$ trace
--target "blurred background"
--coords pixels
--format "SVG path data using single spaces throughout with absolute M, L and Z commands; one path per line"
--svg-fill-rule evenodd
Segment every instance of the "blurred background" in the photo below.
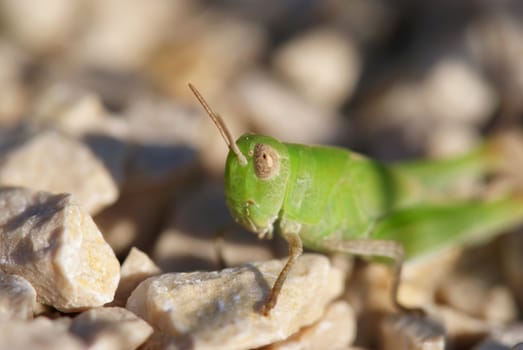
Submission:
M 238 232 L 226 210 L 221 182 L 227 147 L 186 85 L 191 81 L 223 118 L 235 137 L 247 132 L 267 134 L 289 142 L 334 144 L 348 147 L 384 161 L 445 156 L 469 150 L 494 132 L 520 128 L 523 111 L 523 3 L 519 1 L 469 0 L 465 1 L 367 0 L 234 0 L 212 1 L 167 0 L 0 0 L 0 184 L 15 184 L 61 192 L 81 192 L 92 205 L 91 215 L 121 259 L 133 245 L 147 252 L 164 271 L 182 271 L 217 268 L 219 261 L 213 241 L 217 231 L 227 232 L 223 254 L 228 265 L 286 254 L 282 242 L 258 242 L 255 236 Z M 114 188 L 110 191 L 101 186 L 84 187 L 84 183 L 98 176 L 91 169 L 76 179 L 71 173 L 88 161 L 75 155 L 60 158 L 60 153 L 86 146 L 109 174 Z M 53 133 L 55 141 L 37 141 L 51 129 Z M 13 163 L 24 176 L 5 170 Z M 52 187 L 40 179 L 49 177 Z

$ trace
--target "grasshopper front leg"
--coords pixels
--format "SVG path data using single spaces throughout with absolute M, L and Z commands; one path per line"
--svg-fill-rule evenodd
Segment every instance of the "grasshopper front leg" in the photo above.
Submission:
M 343 241 L 341 240 L 331 240 L 327 239 L 321 242 L 321 246 L 328 251 L 372 257 L 382 257 L 389 258 L 394 260 L 394 273 L 391 291 L 391 299 L 393 304 L 398 310 L 404 312 L 424 315 L 424 310 L 417 308 L 409 308 L 402 305 L 398 300 L 398 292 L 404 258 L 404 250 L 401 244 L 392 240 L 377 240 L 367 239 Z
M 302 241 L 299 235 L 294 233 L 289 233 L 281 235 L 288 241 L 289 248 L 289 256 L 287 261 L 285 265 L 279 274 L 271 290 L 268 298 L 261 311 L 262 315 L 268 316 L 271 309 L 273 309 L 276 304 L 283 285 L 291 269 L 295 263 L 298 257 L 302 254 L 303 248 Z

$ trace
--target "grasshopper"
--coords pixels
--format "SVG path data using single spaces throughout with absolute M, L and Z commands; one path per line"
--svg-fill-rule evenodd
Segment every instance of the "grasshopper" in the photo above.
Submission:
M 498 168 L 500 148 L 488 143 L 465 155 L 449 159 L 412 161 L 386 165 L 345 149 L 323 146 L 313 146 L 280 142 L 273 137 L 253 134 L 244 134 L 235 142 L 220 116 L 213 111 L 195 87 L 189 84 L 191 90 L 219 130 L 229 149 L 225 169 L 225 193 L 227 205 L 234 219 L 260 238 L 271 238 L 275 227 L 288 243 L 289 257 L 273 286 L 261 312 L 266 316 L 276 304 L 287 275 L 305 247 L 322 252 L 336 252 L 373 257 L 387 258 L 394 261 L 394 276 L 391 289 L 392 303 L 401 311 L 422 311 L 408 308 L 399 303 L 397 296 L 402 266 L 405 259 L 431 252 L 459 242 L 463 243 L 485 238 L 523 222 L 523 197 L 515 195 L 502 195 L 495 199 L 448 199 L 440 194 L 459 178 L 470 175 L 486 175 Z

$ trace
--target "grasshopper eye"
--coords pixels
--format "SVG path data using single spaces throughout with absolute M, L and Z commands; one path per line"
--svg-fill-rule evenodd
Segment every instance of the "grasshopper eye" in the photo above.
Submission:
M 257 144 L 254 149 L 254 160 L 255 172 L 257 177 L 263 180 L 267 180 L 272 178 L 279 173 L 279 160 L 277 152 L 270 146 L 265 144 Z

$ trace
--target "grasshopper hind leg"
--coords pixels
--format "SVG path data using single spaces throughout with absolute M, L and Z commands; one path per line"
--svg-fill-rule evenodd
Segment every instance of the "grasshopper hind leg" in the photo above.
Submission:
M 372 257 L 383 257 L 392 259 L 394 262 L 394 274 L 391 289 L 391 300 L 396 309 L 402 312 L 423 316 L 426 313 L 420 308 L 413 308 L 407 307 L 401 304 L 398 299 L 398 290 L 401 277 L 401 273 L 404 259 L 404 250 L 401 244 L 392 240 L 380 240 L 363 239 L 359 240 L 351 240 L 347 241 L 333 240 L 326 240 L 321 243 L 322 247 L 329 251 L 332 251 L 349 254 Z

